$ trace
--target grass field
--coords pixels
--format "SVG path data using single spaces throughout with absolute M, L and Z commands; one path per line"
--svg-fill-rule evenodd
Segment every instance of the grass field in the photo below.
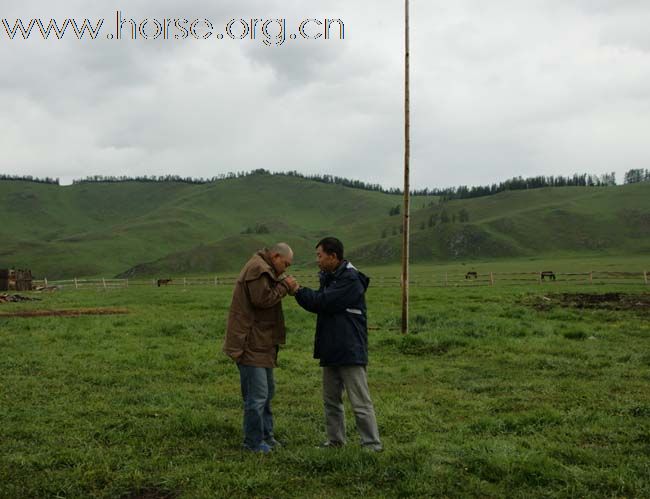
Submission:
M 314 447 L 324 439 L 319 367 L 311 357 L 314 319 L 288 298 L 285 303 L 289 342 L 280 354 L 281 367 L 276 370 L 277 392 L 274 404 L 278 437 L 287 445 L 269 457 L 241 452 L 241 404 L 236 367 L 220 352 L 230 295 L 229 288 L 152 288 L 29 294 L 43 301 L 0 305 L 0 311 L 105 307 L 128 308 L 128 315 L 70 317 L 0 318 L 0 497 L 100 497 L 149 498 L 196 497 L 650 497 L 650 288 L 641 286 L 554 286 L 412 289 L 411 335 L 402 338 L 394 329 L 399 325 L 399 288 L 369 288 L 370 353 L 369 378 L 385 452 L 373 455 L 360 450 L 348 406 L 349 445 L 343 450 L 322 451 Z M 559 293 L 634 293 L 633 298 L 593 303 Z
M 538 272 L 546 270 L 551 270 L 557 273 L 584 272 L 596 271 L 605 272 L 650 272 L 650 257 L 647 253 L 637 255 L 613 256 L 597 256 L 579 255 L 567 256 L 563 258 L 552 257 L 507 258 L 496 260 L 470 260 L 446 263 L 432 264 L 415 263 L 410 265 L 410 275 L 414 278 L 438 280 L 447 273 L 455 279 L 463 279 L 464 274 L 468 271 L 476 271 L 483 276 L 492 272 L 497 273 L 520 272 Z M 376 277 L 401 276 L 401 265 L 393 264 L 391 265 L 369 266 L 362 267 L 371 275 Z M 304 265 L 297 268 L 301 271 L 309 271 L 316 266 Z M 494 280 L 498 286 L 500 282 L 498 278 Z

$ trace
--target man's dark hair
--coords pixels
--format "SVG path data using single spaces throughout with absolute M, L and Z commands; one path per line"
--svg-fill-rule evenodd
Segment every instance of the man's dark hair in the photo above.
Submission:
M 344 252 L 343 244 L 339 239 L 332 237 L 326 237 L 319 241 L 315 248 L 321 246 L 323 251 L 329 255 L 336 254 L 338 260 L 343 260 Z

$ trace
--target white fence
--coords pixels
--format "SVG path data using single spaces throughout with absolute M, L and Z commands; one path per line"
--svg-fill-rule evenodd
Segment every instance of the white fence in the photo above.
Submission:
M 586 285 L 605 284 L 618 284 L 649 285 L 650 272 L 646 271 L 615 272 L 607 271 L 573 272 L 478 272 L 429 274 L 411 275 L 410 286 L 414 288 L 423 287 L 456 287 L 526 285 L 535 284 L 546 286 L 552 286 L 564 284 L 582 284 Z M 33 280 L 33 288 L 54 286 L 60 289 L 116 289 L 134 287 L 163 287 L 224 286 L 233 287 L 238 276 L 229 276 L 178 277 L 167 279 L 114 279 L 106 278 L 86 279 L 76 278 L 64 280 Z M 401 287 L 401 278 L 397 276 L 379 276 L 371 279 L 372 287 Z M 314 274 L 293 275 L 301 283 L 312 287 L 318 284 L 318 276 Z

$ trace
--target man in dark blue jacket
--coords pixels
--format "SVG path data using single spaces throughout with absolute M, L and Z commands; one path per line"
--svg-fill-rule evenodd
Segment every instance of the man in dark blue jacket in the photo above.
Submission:
M 368 344 L 365 293 L 370 280 L 343 258 L 343 245 L 337 238 L 329 237 L 321 240 L 316 247 L 318 264 L 320 268 L 320 286 L 318 291 L 300 286 L 294 294 L 298 304 L 306 310 L 317 314 L 314 357 L 321 360 L 323 383 L 323 397 L 328 441 L 324 443 L 323 447 L 339 447 L 346 443 L 344 407 L 342 397 L 345 388 L 355 415 L 356 425 L 361 437 L 361 445 L 370 450 L 381 451 L 382 446 L 379 436 L 373 404 L 368 389 L 366 368 L 368 361 Z

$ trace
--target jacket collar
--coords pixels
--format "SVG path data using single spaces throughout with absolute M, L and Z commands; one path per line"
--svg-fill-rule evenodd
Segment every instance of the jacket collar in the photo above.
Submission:
M 344 259 L 335 270 L 331 272 L 321 271 L 320 273 L 323 278 L 329 279 L 338 278 L 346 269 L 348 265 L 348 261 Z
M 268 249 L 264 247 L 264 249 L 257 251 L 256 254 L 258 256 L 267 264 L 271 272 L 273 277 L 277 279 L 279 277 L 278 276 L 274 267 L 272 263 L 271 257 Z
M 333 273 L 333 275 L 337 277 L 341 275 L 346 269 L 348 265 L 348 261 L 344 259 L 339 266 Z

